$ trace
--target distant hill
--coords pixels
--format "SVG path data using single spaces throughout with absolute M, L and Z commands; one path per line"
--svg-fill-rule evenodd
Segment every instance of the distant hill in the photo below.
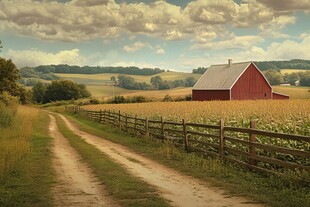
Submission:
M 294 59 L 287 61 L 266 61 L 254 62 L 260 70 L 265 71 L 263 70 L 274 69 L 278 70 L 285 69 L 299 69 L 306 70 L 304 69 L 310 70 L 310 60 Z

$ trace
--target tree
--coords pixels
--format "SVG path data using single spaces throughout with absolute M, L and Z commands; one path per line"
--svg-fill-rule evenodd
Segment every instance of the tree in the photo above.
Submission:
M 81 98 L 86 98 L 91 97 L 92 94 L 87 90 L 86 85 L 82 84 L 78 84 L 77 86 L 78 86 L 81 96 Z
M 33 86 L 32 91 L 32 98 L 34 102 L 39 103 L 43 103 L 44 101 L 45 94 L 47 86 L 47 85 L 41 82 L 39 82 Z
M 196 68 L 198 69 L 194 69 L 193 68 L 192 73 L 197 74 L 204 74 L 208 68 L 200 67 Z
M 300 85 L 303 86 L 310 86 L 310 71 L 308 71 L 304 73 L 300 78 Z
M 117 77 L 113 76 L 109 79 L 113 82 L 116 82 L 116 78 Z
M 266 70 L 264 73 L 265 76 L 271 85 L 278 85 L 284 82 L 284 78 L 282 74 L 278 71 L 273 69 L 268 69 L 270 70 Z
M 187 77 L 185 81 L 185 87 L 191 87 L 195 85 L 196 81 L 197 80 L 193 77 Z
M 295 82 L 299 80 L 300 80 L 300 74 L 295 72 L 291 73 L 290 74 L 288 73 L 285 74 L 284 77 L 285 82 L 290 84 L 291 85 L 295 85 Z
M 44 103 L 51 102 L 51 101 L 68 100 L 77 100 L 77 99 L 82 97 L 80 91 L 80 90 L 77 84 L 69 80 L 59 80 L 57 81 L 52 81 L 52 83 L 47 86 L 46 91 L 44 97 Z
M 3 58 L 0 57 L 0 93 L 7 91 L 10 95 L 14 96 L 18 96 L 19 95 L 20 87 L 17 82 L 20 76 L 19 77 L 19 72 L 12 60 L 7 60 Z
M 151 78 L 150 83 L 155 87 L 153 88 L 159 89 L 160 86 L 163 81 L 161 77 L 159 76 L 155 76 Z

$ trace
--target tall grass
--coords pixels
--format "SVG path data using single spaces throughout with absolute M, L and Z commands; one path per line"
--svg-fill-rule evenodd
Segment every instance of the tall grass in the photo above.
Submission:
M 15 169 L 19 162 L 25 155 L 31 151 L 31 148 L 29 142 L 29 138 L 32 131 L 32 126 L 33 120 L 35 120 L 38 114 L 38 110 L 36 109 L 24 106 L 7 106 L 0 103 L 0 159 L 0 180 L 5 179 L 7 175 Z
M 51 162 L 51 153 L 50 148 L 51 138 L 47 135 L 48 123 L 48 118 L 47 114 L 39 113 L 39 110 L 28 106 L 8 105 L 1 105 L 0 114 L 1 114 L 0 139 L 0 206 L 52 206 L 52 201 L 50 191 L 51 186 L 54 181 L 54 175 Z

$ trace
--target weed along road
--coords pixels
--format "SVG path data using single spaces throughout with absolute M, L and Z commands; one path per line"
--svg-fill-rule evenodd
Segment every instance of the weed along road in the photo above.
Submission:
M 107 194 L 105 190 L 86 164 L 81 162 L 81 158 L 77 152 L 71 147 L 65 137 L 60 133 L 56 123 L 55 117 L 49 114 L 50 118 L 50 122 L 49 129 L 50 134 L 54 139 L 54 147 L 53 149 L 55 157 L 53 160 L 57 175 L 57 181 L 53 189 L 53 193 L 55 202 L 55 206 L 103 206 L 101 207 L 110 206 L 117 206 Z
M 221 190 L 208 187 L 208 185 L 202 181 L 183 175 L 176 171 L 156 162 L 141 156 L 133 152 L 127 148 L 104 139 L 90 134 L 80 130 L 64 116 L 60 115 L 63 120 L 71 131 L 84 139 L 88 143 L 94 146 L 116 162 L 121 164 L 129 173 L 145 181 L 155 187 L 161 196 L 170 202 L 171 206 L 200 207 L 208 206 L 212 207 L 233 206 L 247 206 L 251 207 L 261 206 L 263 205 L 252 203 L 245 198 L 237 197 L 233 197 L 226 194 Z

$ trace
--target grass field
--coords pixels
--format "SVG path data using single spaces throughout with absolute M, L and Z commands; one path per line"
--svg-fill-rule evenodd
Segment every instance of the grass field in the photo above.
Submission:
M 273 91 L 280 93 L 285 94 L 290 96 L 290 99 L 310 99 L 310 87 L 304 87 L 286 86 L 273 86 Z
M 96 74 L 65 74 L 57 73 L 56 75 L 62 78 L 64 78 L 72 80 L 78 83 L 90 85 L 99 85 L 97 84 L 103 85 L 110 82 L 110 78 L 113 76 L 117 77 L 119 74 L 108 73 Z M 171 81 L 179 79 L 185 79 L 188 77 L 193 77 L 198 80 L 198 78 L 202 75 L 200 74 L 185 73 L 179 72 L 165 72 L 150 76 L 134 75 L 129 75 L 134 78 L 136 82 L 143 82 L 150 83 L 150 79 L 155 76 L 161 76 L 163 80 L 166 80 Z
M 281 73 L 283 74 L 288 73 L 289 74 L 295 72 L 305 72 L 310 70 L 308 69 L 309 70 L 297 69 L 281 69 Z

